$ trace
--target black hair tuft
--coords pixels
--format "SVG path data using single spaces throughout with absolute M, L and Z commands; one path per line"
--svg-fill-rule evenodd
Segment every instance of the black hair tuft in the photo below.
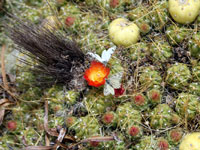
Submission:
M 85 63 L 87 59 L 86 55 L 82 52 L 78 46 L 75 41 L 70 40 L 61 34 L 59 33 L 54 33 L 50 30 L 40 26 L 35 25 L 28 21 L 24 21 L 20 19 L 15 16 L 11 16 L 10 21 L 11 25 L 7 25 L 6 27 L 8 30 L 9 36 L 20 49 L 19 50 L 35 60 L 37 60 L 37 64 L 34 65 L 33 73 L 37 74 L 37 78 L 40 82 L 47 83 L 63 83 L 70 89 L 78 89 L 82 90 L 86 86 L 83 78 L 83 74 L 86 67 L 87 67 Z

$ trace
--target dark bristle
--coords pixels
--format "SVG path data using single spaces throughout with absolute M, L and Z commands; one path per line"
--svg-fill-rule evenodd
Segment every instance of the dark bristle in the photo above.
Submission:
M 10 22 L 16 25 L 12 26 L 10 25 L 6 27 L 9 33 L 9 36 L 20 49 L 20 51 L 31 57 L 39 63 L 34 66 L 34 72 L 39 74 L 38 75 L 40 81 L 48 79 L 48 80 L 52 79 L 59 83 L 65 83 L 66 85 L 73 80 L 80 80 L 80 75 L 84 70 L 84 62 L 86 58 L 85 55 L 79 48 L 75 42 L 68 39 L 61 34 L 52 32 L 48 29 L 35 25 L 30 22 L 24 21 L 16 17 L 11 17 Z M 68 86 L 73 87 L 73 84 Z M 75 75 L 79 73 L 79 76 Z

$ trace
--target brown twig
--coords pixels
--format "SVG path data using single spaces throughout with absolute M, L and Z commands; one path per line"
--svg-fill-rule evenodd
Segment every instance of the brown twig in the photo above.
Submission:
M 70 149 L 71 149 L 76 146 L 77 146 L 83 143 L 92 142 L 103 142 L 115 140 L 114 136 L 110 136 L 100 137 L 97 136 L 93 137 L 81 140 L 81 141 L 75 144 L 70 145 L 69 148 Z
M 5 112 L 5 108 L 0 108 L 0 126 L 2 124 Z
M 6 89 L 1 83 L 0 86 L 0 87 L 6 91 L 16 102 L 18 98 L 14 95 L 11 91 L 7 90 Z
M 9 90 L 8 82 L 6 77 L 5 62 L 5 56 L 4 58 L 5 54 L 6 47 L 5 43 L 2 47 L 1 56 L 1 67 L 3 82 L 3 84 L 7 92 L 7 90 Z
M 4 118 L 5 112 L 5 107 L 10 106 L 8 105 L 15 104 L 7 99 L 0 99 L 0 126 L 2 123 Z
M 50 142 L 47 134 L 45 134 L 45 142 L 46 146 L 50 146 Z
M 54 149 L 57 150 L 60 146 L 59 142 L 60 144 L 64 138 L 66 133 L 66 129 L 64 128 L 63 127 L 60 131 L 59 136 L 58 136 L 56 144 L 54 145 Z

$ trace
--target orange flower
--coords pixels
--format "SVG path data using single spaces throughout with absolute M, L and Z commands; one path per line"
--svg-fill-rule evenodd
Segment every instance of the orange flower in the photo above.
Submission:
M 94 61 L 92 61 L 91 64 L 90 68 L 85 71 L 84 78 L 87 80 L 88 84 L 88 85 L 96 87 L 98 87 L 105 84 L 105 79 L 108 77 L 110 70 L 109 68 L 105 67 L 106 66 L 102 63 Z

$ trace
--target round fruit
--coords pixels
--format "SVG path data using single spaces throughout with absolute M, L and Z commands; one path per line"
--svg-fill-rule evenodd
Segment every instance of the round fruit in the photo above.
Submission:
M 183 24 L 188 24 L 194 21 L 197 16 L 198 16 L 200 7 L 200 1 L 198 0 L 169 0 L 169 11 L 173 19 L 177 22 Z
M 194 132 L 196 133 L 192 133 L 185 136 L 180 145 L 179 150 L 199 150 L 200 148 L 200 132 Z
M 135 44 L 138 41 L 140 36 L 139 35 L 139 29 L 137 25 L 128 21 L 128 20 L 123 18 L 119 18 L 111 22 L 111 24 L 109 26 L 109 36 L 113 43 L 119 46 L 123 46 L 127 47 L 133 45 L 131 44 Z

